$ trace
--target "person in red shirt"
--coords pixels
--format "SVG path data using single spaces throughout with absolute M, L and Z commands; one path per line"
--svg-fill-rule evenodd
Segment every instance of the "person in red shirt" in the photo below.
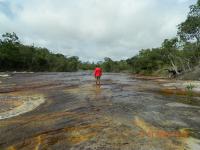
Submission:
M 100 85 L 100 79 L 102 75 L 102 69 L 101 68 L 97 66 L 94 70 L 94 76 L 96 79 L 96 85 Z

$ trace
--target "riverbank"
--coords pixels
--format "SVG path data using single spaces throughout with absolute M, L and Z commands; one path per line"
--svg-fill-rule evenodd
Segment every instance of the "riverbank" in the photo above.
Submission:
M 166 77 L 150 76 L 134 75 L 135 80 L 136 79 L 143 80 L 150 80 L 155 82 L 159 84 L 161 87 L 160 91 L 167 94 L 187 95 L 188 95 L 188 92 L 190 92 L 195 96 L 200 96 L 200 81 L 196 80 L 186 80 L 174 79 L 170 79 Z

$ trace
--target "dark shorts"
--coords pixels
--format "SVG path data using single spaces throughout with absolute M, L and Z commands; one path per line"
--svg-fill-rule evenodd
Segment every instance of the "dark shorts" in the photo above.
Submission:
M 100 76 L 99 76 L 94 77 L 98 80 L 102 77 Z

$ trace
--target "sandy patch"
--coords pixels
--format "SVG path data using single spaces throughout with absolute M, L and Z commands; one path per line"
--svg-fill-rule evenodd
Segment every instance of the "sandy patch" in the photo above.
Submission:
M 35 96 L 29 96 L 31 97 L 27 96 L 25 99 L 24 97 L 23 104 L 19 105 L 21 106 L 16 107 L 11 110 L 10 110 L 3 112 L 0 113 L 0 120 L 9 118 L 17 116 L 28 112 L 33 110 L 43 103 L 45 102 L 45 100 L 43 96 L 39 95 Z
M 8 74 L 0 74 L 0 77 L 6 78 L 11 76 Z
M 191 137 L 187 139 L 186 138 L 185 142 L 187 145 L 189 150 L 200 150 L 200 140 L 198 139 L 196 139 Z
M 196 106 L 193 106 L 185 104 L 174 102 L 175 103 L 170 103 L 166 104 L 167 106 L 174 107 L 179 107 L 192 108 L 200 108 L 200 107 Z
M 169 89 L 173 88 L 177 89 L 181 89 L 186 90 L 187 86 L 193 86 L 192 91 L 196 92 L 200 92 L 200 81 L 175 81 L 177 82 L 169 83 L 162 84 L 163 86 Z

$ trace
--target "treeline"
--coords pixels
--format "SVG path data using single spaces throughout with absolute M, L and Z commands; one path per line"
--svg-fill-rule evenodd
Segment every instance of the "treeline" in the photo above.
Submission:
M 15 33 L 6 33 L 2 35 L 2 39 L 0 39 L 0 71 L 34 71 L 39 72 L 37 71 L 66 72 L 72 72 L 80 70 L 92 70 L 98 65 L 103 68 L 104 72 L 119 72 L 123 71 L 128 70 L 128 66 L 126 61 L 125 60 L 117 61 L 113 61 L 113 60 L 109 58 L 105 58 L 103 62 L 94 63 L 86 62 L 81 62 L 78 57 L 75 56 L 71 57 L 67 57 L 61 54 L 55 54 L 51 52 L 46 48 L 42 48 L 33 46 L 23 45 L 20 41 L 18 37 Z
M 178 28 L 177 37 L 170 39 L 165 39 L 160 48 L 146 49 L 140 51 L 139 54 L 127 60 L 127 62 L 131 68 L 131 69 L 134 73 L 151 74 L 158 72 L 160 74 L 166 70 L 173 72 L 178 75 L 179 74 L 190 71 L 196 66 L 199 65 L 200 61 L 200 0 L 198 0 L 196 4 L 191 6 L 190 7 L 190 11 L 185 21 L 178 25 Z
M 86 63 L 81 63 L 80 68 L 82 70 L 92 70 L 97 66 L 101 67 L 102 68 L 104 72 L 121 72 L 126 71 L 130 68 L 127 67 L 129 67 L 126 61 L 127 60 L 113 61 L 111 58 L 107 57 L 103 59 L 105 60 L 104 61 L 100 61 L 96 63 L 84 62 Z
M 173 71 L 178 75 L 185 72 L 192 71 L 192 70 L 195 66 L 199 65 L 200 59 L 200 46 L 196 43 L 192 43 L 186 42 L 184 45 L 180 46 L 178 42 L 179 42 L 177 38 L 173 38 L 175 39 L 168 39 L 163 42 L 162 47 L 158 48 L 149 49 L 141 50 L 138 55 L 135 56 L 127 60 L 127 62 L 131 68 L 132 72 L 136 73 L 145 74 L 145 75 L 150 74 L 156 74 L 156 71 L 158 71 L 157 74 L 166 74 L 167 71 Z
M 56 71 L 62 71 L 67 71 L 65 72 L 72 71 L 76 71 L 79 69 L 80 63 L 79 58 L 74 56 L 75 57 L 67 57 L 61 54 L 55 54 L 51 53 L 48 49 L 44 48 L 34 47 L 36 46 L 30 46 L 24 45 L 20 43 L 19 39 L 15 33 L 7 33 L 2 35 L 2 39 L 0 41 L 0 71 Z

